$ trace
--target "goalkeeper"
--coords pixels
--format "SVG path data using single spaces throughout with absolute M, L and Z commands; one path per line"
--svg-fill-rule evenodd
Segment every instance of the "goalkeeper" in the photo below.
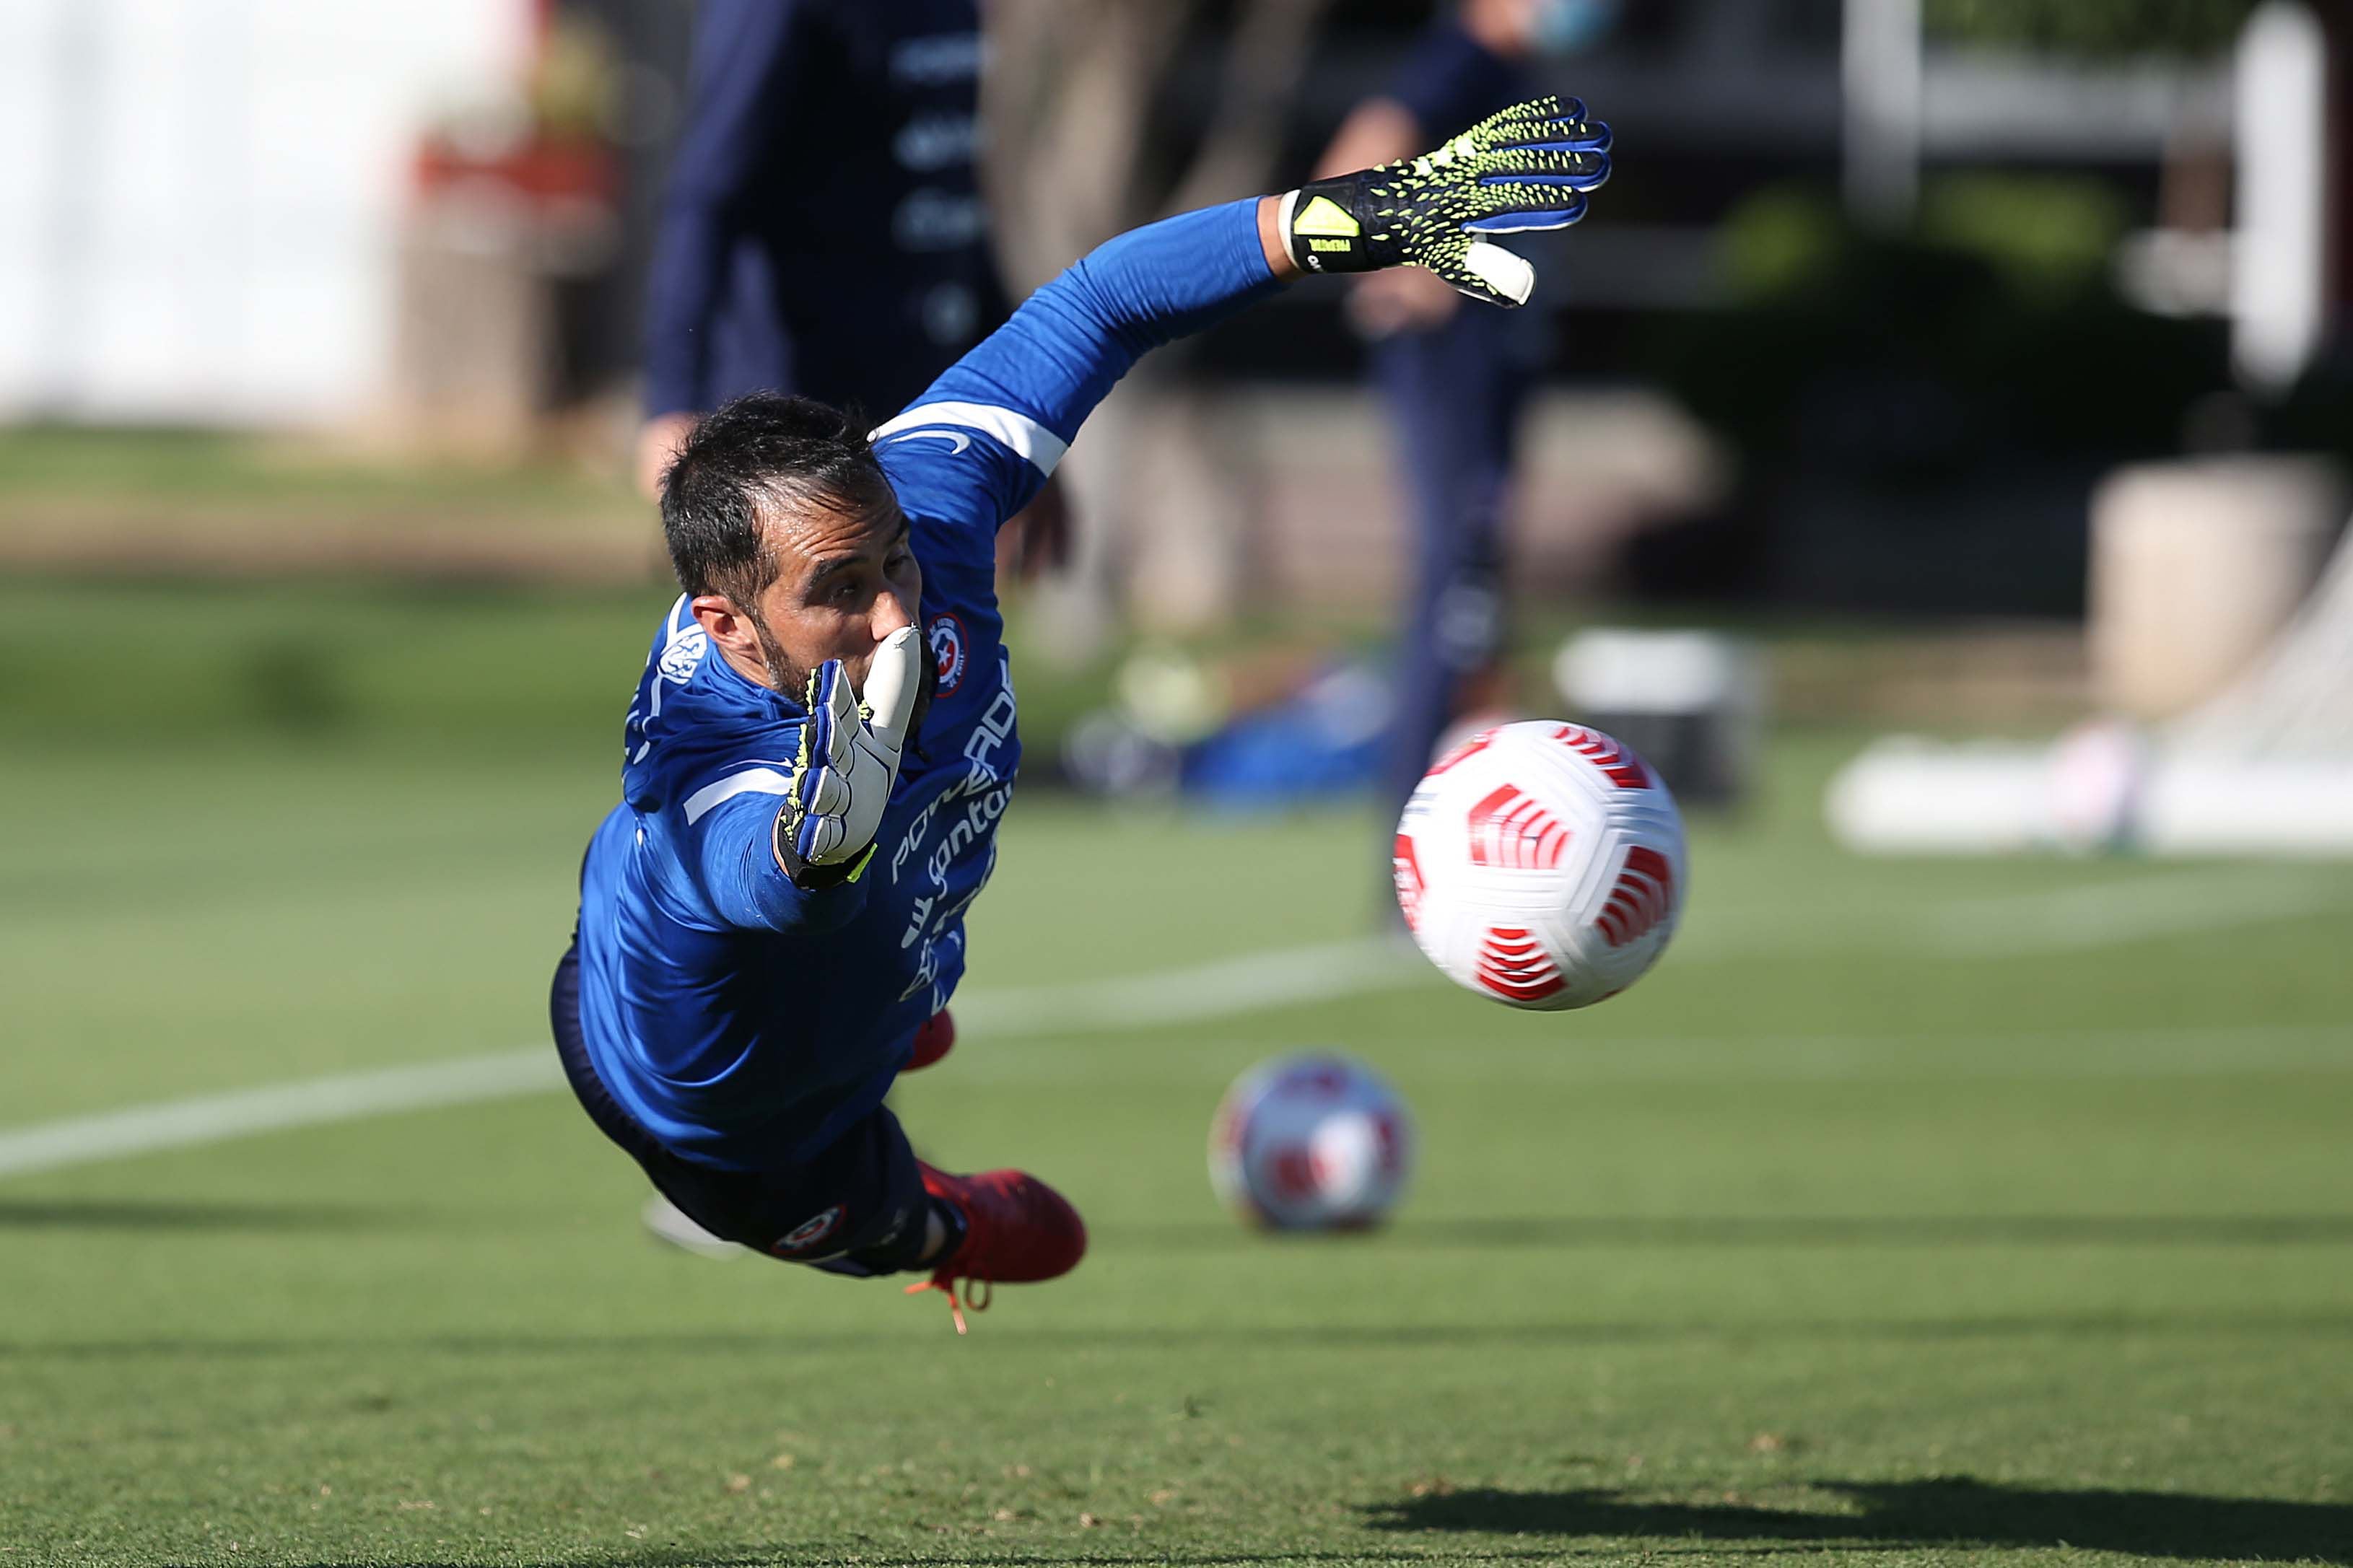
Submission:
M 663 478 L 660 514 L 681 594 L 659 626 L 626 726 L 622 802 L 595 831 L 583 865 L 578 929 L 552 988 L 553 1027 L 567 1077 L 587 1113 L 679 1208 L 712 1234 L 783 1258 L 855 1277 L 920 1272 L 964 1323 L 955 1286 L 1043 1280 L 1069 1271 L 1086 1247 L 1080 1216 L 1050 1186 L 1017 1170 L 954 1175 L 918 1163 L 884 1099 L 895 1075 L 942 1056 L 954 1037 L 945 1009 L 965 968 L 964 912 L 987 879 L 1019 758 L 1015 700 L 994 591 L 994 530 L 1029 501 L 1092 408 L 1145 351 L 1225 317 L 1303 270 L 1341 273 L 1419 264 L 1492 305 L 1525 303 L 1533 270 L 1484 237 L 1573 224 L 1608 172 L 1609 132 L 1575 102 L 1546 100 L 1505 110 L 1427 156 L 1167 220 L 1113 239 L 1046 287 L 901 414 L 869 434 L 841 412 L 805 399 L 757 394 L 724 405 L 698 426 Z

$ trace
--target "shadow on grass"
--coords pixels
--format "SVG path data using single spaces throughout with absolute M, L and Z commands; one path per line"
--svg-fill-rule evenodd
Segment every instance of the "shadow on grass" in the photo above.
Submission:
M 1565 1552 L 1554 1546 L 1462 1550 L 1317 1550 L 1229 1552 L 1206 1549 L 1134 1552 L 1080 1550 L 1068 1552 L 975 1550 L 969 1545 L 943 1544 L 937 1552 L 911 1555 L 873 1548 L 845 1555 L 833 1546 L 779 1545 L 768 1550 L 743 1546 L 714 1554 L 665 1547 L 607 1555 L 516 1561 L 533 1568 L 822 1568 L 828 1564 L 857 1564 L 860 1568 L 928 1568 L 932 1565 L 984 1565 L 987 1568 L 1075 1568 L 1092 1563 L 1124 1568 L 1163 1565 L 1166 1568 L 1273 1568 L 1280 1564 L 1555 1563 L 1584 1555 L 1616 1556 L 1616 1552 Z M 1781 1553 L 1784 1546 L 1703 1546 L 1649 1548 L 1646 1560 L 1703 1555 L 1713 1559 Z M 327 1559 L 300 1568 L 385 1568 L 386 1559 Z M 479 1561 L 401 1561 L 396 1568 L 478 1568 Z M 1829 1544 L 1810 1549 L 1816 1555 L 1881 1551 L 1879 1546 Z
M 1804 1344 L 1813 1339 L 1878 1344 L 1954 1344 L 2019 1338 L 2107 1340 L 2139 1335 L 2252 1335 L 2257 1338 L 2353 1338 L 2353 1315 L 2334 1311 L 2186 1311 L 2133 1317 L 1982 1317 L 1968 1319 L 1801 1319 L 1776 1323 L 1248 1323 L 1195 1328 L 1026 1328 L 990 1322 L 988 1339 L 997 1353 L 1065 1359 L 1075 1352 L 1327 1352 L 1343 1356 L 1383 1350 L 1472 1350 L 1524 1344 L 1549 1354 L 1622 1344 Z M 797 1351 L 899 1359 L 931 1331 L 911 1318 L 911 1328 L 767 1333 L 427 1333 L 423 1335 L 287 1335 L 283 1338 L 203 1338 L 192 1335 L 119 1340 L 0 1340 L 0 1359 L 217 1359 L 221 1356 L 350 1356 L 377 1352 L 530 1361 L 574 1356 L 591 1361 L 639 1361 L 647 1356 L 770 1356 Z
M 1461 1491 L 1372 1506 L 1366 1522 L 1378 1530 L 1414 1532 L 1472 1531 L 1505 1535 L 1870 1544 L 1884 1548 L 1967 1544 L 2105 1551 L 2154 1558 L 2299 1560 L 2353 1565 L 2353 1506 L 2150 1492 L 2037 1489 L 1950 1478 L 1884 1483 L 1824 1481 L 1813 1484 L 1852 1500 L 1859 1513 L 1830 1514 L 1746 1506 L 1634 1500 L 1603 1489 L 1551 1492 Z
M 1122 1352 L 1274 1350 L 1345 1354 L 1388 1348 L 1421 1350 L 1526 1345 L 1556 1354 L 1563 1348 L 1720 1342 L 1738 1346 L 1827 1341 L 1905 1344 L 1950 1344 L 2026 1337 L 2103 1340 L 2136 1335 L 2353 1339 L 2353 1313 L 2183 1313 L 2168 1315 L 2034 1316 L 1904 1320 L 1824 1319 L 1759 1322 L 1582 1322 L 1560 1320 L 1511 1323 L 1220 1325 L 1023 1329 L 1008 1322 L 989 1324 L 990 1342 L 1002 1353 L 1065 1358 L 1075 1351 Z M 447 1333 L 404 1336 L 167 1337 L 41 1342 L 0 1340 L 0 1358 L 282 1357 L 390 1352 L 460 1357 L 640 1359 L 651 1355 L 726 1358 L 806 1352 L 899 1358 L 932 1331 L 912 1317 L 904 1329 L 889 1323 L 871 1331 L 701 1332 L 622 1334 Z
M 295 1205 L 77 1200 L 0 1202 L 0 1232 L 22 1229 L 86 1230 L 113 1232 L 336 1232 L 377 1231 L 419 1223 L 419 1215 L 361 1207 Z
M 1425 1250 L 1610 1247 L 1936 1247 L 1968 1246 L 2258 1247 L 2353 1242 L 2353 1215 L 1989 1215 L 1906 1216 L 1576 1217 L 1416 1219 L 1360 1233 L 1258 1233 L 1230 1223 L 1202 1222 L 1102 1226 L 1096 1239 L 1104 1246 L 1170 1252 L 1221 1252 L 1261 1245 L 1349 1247 L 1382 1243 Z
M 1097 1244 L 1175 1253 L 1240 1250 L 1266 1246 L 1348 1248 L 1387 1243 L 1424 1250 L 1562 1247 L 1921 1247 L 2004 1245 L 2177 1247 L 2287 1246 L 2353 1242 L 2353 1215 L 2222 1215 L 2219 1216 L 2020 1216 L 1670 1218 L 1554 1218 L 1408 1222 L 1384 1230 L 1348 1234 L 1259 1234 L 1227 1222 L 1104 1227 L 1096 1236 Z M 376 1231 L 448 1222 L 412 1211 L 310 1205 L 91 1200 L 0 1201 L 0 1229 L 226 1232 Z

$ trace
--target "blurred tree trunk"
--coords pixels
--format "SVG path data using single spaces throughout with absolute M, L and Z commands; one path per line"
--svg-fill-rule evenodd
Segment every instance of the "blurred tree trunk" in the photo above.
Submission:
M 1219 75 L 1219 93 L 1208 132 L 1188 172 L 1180 179 L 1166 209 L 1175 213 L 1229 199 L 1262 188 L 1280 153 L 1288 108 L 1294 100 L 1318 29 L 1333 0 L 1257 0 L 1244 13 L 1228 42 Z
M 988 126 L 987 176 L 1001 254 L 1015 293 L 1025 293 L 1100 241 L 1127 226 L 1148 110 L 1157 75 L 1182 37 L 1199 0 L 1127 4 L 1115 0 L 993 0 L 988 17 L 992 55 L 984 110 Z
M 1266 183 L 1280 148 L 1286 113 L 1304 70 L 1315 32 L 1333 0 L 1248 0 L 1221 53 L 1208 133 L 1171 190 L 1155 189 L 1146 177 L 1144 138 L 1156 90 L 1205 5 L 1204 0 L 994 0 L 989 12 L 992 59 L 985 113 L 990 132 L 987 177 L 1008 274 L 1017 289 L 1031 289 L 1097 243 L 1153 217 L 1246 195 Z
M 1155 96 L 1206 7 L 1202 0 L 992 0 L 988 15 L 993 56 L 984 110 L 989 131 L 987 175 L 1003 267 L 1016 296 L 1030 290 L 1102 241 L 1151 218 L 1261 191 L 1272 178 L 1290 106 L 1330 0 L 1246 0 L 1221 50 L 1207 132 L 1185 168 L 1156 178 L 1145 142 Z M 1124 586 L 1169 585 L 1168 602 L 1142 606 L 1155 621 L 1194 625 L 1231 609 L 1240 575 L 1240 505 L 1214 443 L 1215 421 L 1185 387 L 1176 360 L 1166 351 L 1139 369 L 1089 421 L 1085 438 L 1065 468 L 1078 532 L 1068 578 L 1048 589 L 1041 628 L 1052 641 L 1045 652 L 1081 659 L 1102 643 Z
M 2321 23 L 2328 54 L 2329 142 L 2328 294 L 2334 331 L 2341 352 L 2349 329 L 2348 307 L 2353 307 L 2353 4 L 2346 0 L 2316 0 L 2314 8 Z

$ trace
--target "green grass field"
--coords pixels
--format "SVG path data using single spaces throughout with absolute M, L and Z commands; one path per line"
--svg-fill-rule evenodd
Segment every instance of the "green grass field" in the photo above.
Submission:
M 937 1297 L 666 1251 L 638 1229 L 640 1183 L 560 1091 L 356 1120 L 0 1179 L 0 1564 L 1207 1563 L 2353 1561 L 2353 872 L 2316 867 L 1857 862 L 1833 851 L 1816 825 L 1820 782 L 1858 736 L 1788 734 L 1753 816 L 1697 827 L 1690 922 L 1662 966 L 1631 994 L 1586 1015 L 1525 1018 L 1454 992 L 1405 959 L 1393 984 L 1180 1025 L 1137 1016 L 970 1036 L 900 1099 L 920 1146 L 950 1166 L 1023 1163 L 1070 1192 L 1093 1226 L 1094 1252 L 1066 1281 L 1004 1291 L 960 1341 Z M 0 869 L 0 1135 L 144 1103 L 533 1047 L 583 836 L 613 791 L 619 710 L 648 632 L 640 596 L 409 598 L 0 584 L 0 805 L 11 832 Z M 1032 791 L 1008 818 L 998 879 L 975 912 L 972 1017 L 1007 992 L 1327 944 L 1367 930 L 1376 875 L 1370 821 L 1345 812 L 1213 823 L 1101 812 Z M 1214 1205 L 1202 1168 L 1207 1119 L 1227 1081 L 1262 1057 L 1309 1045 L 1355 1050 L 1394 1078 L 1419 1117 L 1419 1178 L 1395 1226 L 1370 1237 L 1275 1242 L 1245 1233 Z

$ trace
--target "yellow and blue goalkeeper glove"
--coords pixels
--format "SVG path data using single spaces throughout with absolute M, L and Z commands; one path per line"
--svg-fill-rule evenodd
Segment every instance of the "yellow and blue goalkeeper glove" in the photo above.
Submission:
M 1282 226 L 1292 258 L 1306 270 L 1331 273 L 1364 272 L 1401 265 L 1422 266 L 1472 298 L 1508 307 L 1525 303 L 1534 287 L 1535 270 L 1526 261 L 1482 237 L 1567 227 L 1585 216 L 1588 194 L 1609 176 L 1610 128 L 1589 119 L 1580 100 L 1545 98 L 1503 110 L 1430 154 L 1306 185 L 1284 199 Z
M 892 634 L 873 654 L 861 704 L 838 659 L 826 661 L 809 677 L 799 749 L 788 797 L 776 822 L 775 847 L 778 863 L 797 884 L 813 888 L 854 879 L 863 869 L 900 770 L 904 740 L 923 688 L 923 663 L 930 655 L 919 630 L 911 626 Z

